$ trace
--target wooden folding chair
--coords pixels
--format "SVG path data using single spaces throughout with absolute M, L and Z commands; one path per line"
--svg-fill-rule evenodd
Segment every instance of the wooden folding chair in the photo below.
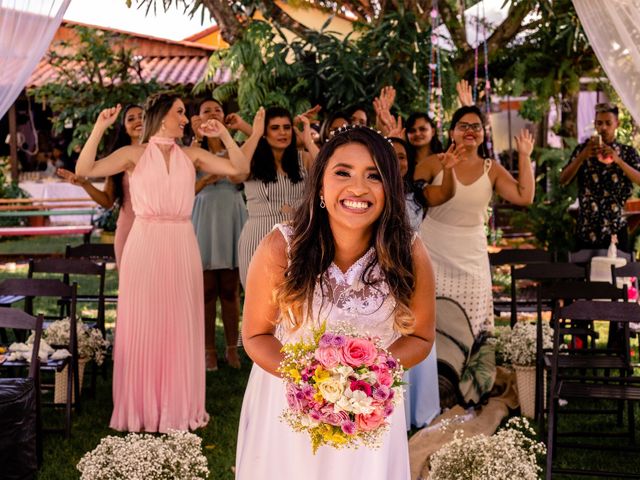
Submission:
M 559 399 L 574 401 L 581 399 L 594 400 L 614 400 L 627 402 L 628 406 L 629 428 L 627 442 L 633 445 L 635 441 L 635 427 L 634 406 L 632 402 L 640 400 L 640 381 L 638 377 L 624 376 L 616 377 L 600 375 L 593 361 L 585 363 L 586 371 L 592 374 L 572 377 L 561 375 L 561 359 L 568 354 L 561 350 L 563 332 L 560 326 L 561 320 L 570 321 L 586 321 L 605 320 L 611 322 L 620 322 L 625 325 L 626 339 L 628 343 L 628 324 L 640 318 L 640 304 L 626 302 L 586 301 L 577 301 L 566 307 L 560 308 L 554 316 L 554 336 L 551 360 L 551 380 L 547 438 L 547 458 L 546 479 L 550 480 L 553 474 L 569 474 L 619 478 L 640 478 L 640 474 L 635 472 L 628 473 L 576 468 L 559 468 L 552 465 L 559 447 L 575 448 L 610 449 L 614 451 L 632 450 L 637 453 L 637 448 L 629 448 L 629 444 L 617 445 L 610 447 L 600 442 L 596 444 L 572 443 L 557 443 L 558 431 L 558 417 L 564 412 L 559 407 Z M 599 439 L 607 436 L 603 431 L 595 433 Z M 625 350 L 628 356 L 628 346 Z
M 607 282 L 588 282 L 577 280 L 560 280 L 550 283 L 539 283 L 537 287 L 537 298 L 536 389 L 536 418 L 538 419 L 539 431 L 543 432 L 544 410 L 544 372 L 550 370 L 550 353 L 542 348 L 542 313 L 544 304 L 552 305 L 554 312 L 562 306 L 566 306 L 578 300 L 592 300 L 627 301 L 627 288 L 619 288 Z M 593 353 L 583 350 L 574 350 L 575 355 L 560 357 L 559 364 L 559 369 L 584 369 L 588 362 L 594 362 L 590 368 L 614 369 L 621 370 L 628 368 L 627 360 L 618 352 L 600 350 L 599 353 L 611 353 L 608 357 L 599 356 L 595 359 L 588 359 L 586 355 Z M 591 325 L 576 325 L 568 327 L 560 326 L 571 335 L 578 335 L 595 337 L 596 333 Z M 595 339 L 591 346 L 595 347 Z
M 505 265 L 509 265 L 511 279 L 508 304 L 500 301 L 494 301 L 494 314 L 499 315 L 505 306 L 509 306 L 511 318 L 511 325 L 515 324 L 518 307 L 523 308 L 535 306 L 535 301 L 531 302 L 527 302 L 526 300 L 518 301 L 515 294 L 516 290 L 516 280 L 513 275 L 514 269 L 518 266 L 526 265 L 534 263 L 548 263 L 552 261 L 553 257 L 548 251 L 540 249 L 503 249 L 498 252 L 489 254 L 490 266 L 495 267 Z
M 71 353 L 71 357 L 61 360 L 50 361 L 41 365 L 41 370 L 56 372 L 61 372 L 67 365 L 67 391 L 65 407 L 65 425 L 64 432 L 66 437 L 70 438 L 72 414 L 72 408 L 75 404 L 76 411 L 80 411 L 81 407 L 79 384 L 79 358 L 77 338 L 76 304 L 77 284 L 67 285 L 61 281 L 49 279 L 30 279 L 7 279 L 0 283 L 0 295 L 25 295 L 25 312 L 33 316 L 33 299 L 40 297 L 50 297 L 64 300 L 69 302 L 70 311 L 69 315 L 70 321 L 70 338 L 68 344 L 59 346 L 65 348 Z
M 30 363 L 23 360 L 17 361 L 6 361 L 0 364 L 1 368 L 28 369 L 28 376 L 24 381 L 33 384 L 35 395 L 33 408 L 35 416 L 36 429 L 33 433 L 34 438 L 30 439 L 29 435 L 22 431 L 22 441 L 17 445 L 11 445 L 10 449 L 18 449 L 18 455 L 23 448 L 32 448 L 34 442 L 38 466 L 42 463 L 42 426 L 40 392 L 40 361 L 38 355 L 42 335 L 43 321 L 42 313 L 37 318 L 15 308 L 0 307 L 0 327 L 15 330 L 21 330 L 28 334 L 29 330 L 34 332 L 33 348 Z M 5 461 L 0 463 L 9 463 L 16 460 L 5 456 Z M 14 457 L 10 451 L 5 451 L 2 455 Z M 3 378 L 0 382 L 10 381 L 15 379 Z M 10 466 L 6 464 L 2 467 L 5 472 Z M 29 413 L 25 411 L 25 417 L 28 417 Z

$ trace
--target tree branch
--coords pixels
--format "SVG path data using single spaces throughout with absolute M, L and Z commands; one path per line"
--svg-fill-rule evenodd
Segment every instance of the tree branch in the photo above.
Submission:
M 531 9 L 527 2 L 520 2 L 517 4 L 512 4 L 505 20 L 496 29 L 487 41 L 487 45 L 489 57 L 510 42 L 522 29 L 522 23 L 526 16 L 530 13 Z M 454 66 L 457 74 L 462 77 L 467 73 L 474 68 L 474 57 L 471 55 L 467 55 L 465 50 L 459 50 Z M 472 50 L 469 46 L 467 51 Z
M 220 29 L 221 35 L 224 41 L 231 45 L 242 36 L 243 24 L 237 17 L 231 7 L 231 4 L 225 0 L 202 0 L 203 5 L 211 14 Z
M 439 9 L 440 15 L 452 38 L 454 44 L 460 53 L 460 57 L 465 57 L 467 53 L 472 50 L 467 41 L 466 32 L 466 28 L 464 16 L 464 8 L 459 9 L 459 4 L 454 9 L 449 1 L 445 0 L 439 4 Z M 428 19 L 430 8 L 425 13 Z

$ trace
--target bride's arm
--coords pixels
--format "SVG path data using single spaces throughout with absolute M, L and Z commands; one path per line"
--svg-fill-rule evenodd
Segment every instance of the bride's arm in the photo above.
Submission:
M 435 339 L 435 281 L 430 259 L 426 249 L 422 241 L 417 239 L 413 242 L 412 253 L 415 275 L 415 286 L 410 306 L 415 316 L 415 327 L 413 333 L 401 337 L 392 344 L 389 349 L 395 358 L 398 358 L 405 369 L 412 367 L 426 358 L 433 346 Z
M 284 280 L 284 272 L 287 265 L 286 242 L 280 231 L 274 230 L 263 239 L 252 258 L 247 274 L 245 300 L 243 311 L 242 333 L 243 345 L 250 358 L 263 369 L 274 375 L 279 376 L 277 369 L 284 357 L 281 352 L 282 344 L 274 335 L 275 331 L 275 323 L 280 312 L 274 301 L 273 292 Z

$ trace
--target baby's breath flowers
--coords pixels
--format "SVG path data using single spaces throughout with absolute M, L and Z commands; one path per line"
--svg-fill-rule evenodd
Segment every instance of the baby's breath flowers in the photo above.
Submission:
M 156 435 L 131 433 L 125 437 L 113 436 L 106 436 L 94 450 L 85 454 L 77 465 L 77 469 L 81 472 L 81 480 L 162 480 L 177 479 L 186 480 L 207 479 L 209 472 L 207 459 L 201 452 L 201 438 L 189 432 L 172 430 L 166 435 Z
M 542 470 L 538 463 L 539 459 L 547 453 L 544 444 L 535 440 L 535 432 L 530 426 L 527 420 L 521 416 L 510 419 L 505 427 L 492 436 L 479 435 L 465 438 L 460 430 L 454 431 L 454 439 L 438 450 L 431 458 L 430 480 L 514 480 L 537 480 Z M 454 424 L 448 423 L 440 428 L 454 428 Z
M 535 323 L 521 321 L 516 323 L 511 332 L 503 332 L 498 338 L 498 344 L 496 348 L 508 363 L 518 366 L 534 366 L 537 354 L 536 347 L 536 341 L 537 335 Z M 542 348 L 547 349 L 552 348 L 553 336 L 553 330 L 548 323 L 542 322 Z
M 90 328 L 78 319 L 76 325 L 78 349 L 79 358 L 90 360 L 94 360 L 99 366 L 103 363 L 109 343 L 98 329 L 94 328 Z M 70 340 L 70 321 L 68 317 L 63 319 L 52 322 L 43 332 L 42 338 L 50 345 L 56 347 L 63 345 L 68 345 Z M 29 338 L 28 342 L 33 342 L 33 335 Z
M 313 453 L 324 444 L 335 448 L 365 446 L 374 448 L 380 446 L 382 436 L 389 428 L 388 418 L 392 415 L 395 405 L 402 400 L 402 368 L 398 361 L 379 345 L 376 339 L 353 332 L 347 325 L 328 331 L 324 324 L 310 339 L 284 345 L 283 350 L 285 357 L 278 370 L 286 381 L 286 395 L 288 407 L 280 417 L 296 431 L 310 434 Z

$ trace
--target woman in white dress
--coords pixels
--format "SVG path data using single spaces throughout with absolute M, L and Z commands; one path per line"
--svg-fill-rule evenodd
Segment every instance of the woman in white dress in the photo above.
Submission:
M 433 262 L 436 281 L 436 295 L 452 298 L 461 304 L 470 320 L 474 334 L 477 338 L 483 331 L 492 331 L 494 325 L 491 280 L 485 229 L 489 204 L 494 192 L 513 204 L 524 206 L 532 203 L 535 191 L 535 184 L 530 157 L 533 147 L 533 137 L 525 128 L 515 137 L 518 154 L 519 175 L 517 180 L 503 167 L 487 156 L 485 137 L 485 118 L 477 106 L 463 106 L 454 113 L 449 132 L 450 143 L 455 144 L 456 151 L 462 149 L 462 159 L 453 168 L 456 186 L 453 198 L 438 206 L 430 207 L 421 226 L 420 235 L 426 245 Z M 428 158 L 416 167 L 415 178 L 422 179 L 428 183 L 438 185 L 442 182 L 443 168 L 436 156 Z
M 422 242 L 415 240 L 406 218 L 402 181 L 393 149 L 383 137 L 366 127 L 350 127 L 342 130 L 324 145 L 310 173 L 304 200 L 291 225 L 279 225 L 260 243 L 249 268 L 244 310 L 243 339 L 247 353 L 255 361 L 244 398 L 240 422 L 236 461 L 236 479 L 375 480 L 409 480 L 410 474 L 403 404 L 398 405 L 391 418 L 391 425 L 379 449 L 361 448 L 339 450 L 323 445 L 314 456 L 308 434 L 295 432 L 278 418 L 287 406 L 284 383 L 276 371 L 283 358 L 281 348 L 284 343 L 296 341 L 324 322 L 330 327 L 345 320 L 358 330 L 378 336 L 406 369 L 425 358 L 432 346 L 434 337 L 434 280 L 428 255 Z

